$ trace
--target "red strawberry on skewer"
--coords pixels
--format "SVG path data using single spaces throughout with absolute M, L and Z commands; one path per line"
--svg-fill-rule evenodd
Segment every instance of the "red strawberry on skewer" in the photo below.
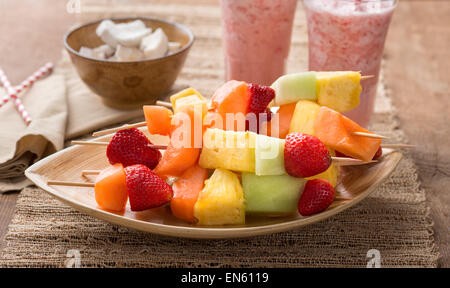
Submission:
M 286 137 L 284 155 L 284 162 L 286 171 L 290 176 L 304 178 L 316 175 L 326 171 L 331 164 L 332 159 L 329 151 L 325 145 L 316 137 L 311 135 L 295 132 L 287 135 Z
M 275 97 L 275 91 L 271 87 L 254 84 L 247 84 L 248 94 L 249 92 L 248 103 L 248 113 L 253 113 L 257 114 L 265 112 L 268 105 Z
M 121 130 L 116 133 L 111 140 L 107 148 L 106 154 L 111 164 L 121 163 L 125 167 L 136 164 L 142 164 L 153 170 L 161 159 L 161 152 L 157 149 L 151 147 L 148 145 L 152 145 L 151 141 L 139 130 L 135 128 L 129 128 L 131 129 Z
M 261 127 L 261 123 L 270 121 L 272 114 L 270 110 L 267 106 L 275 97 L 275 91 L 271 87 L 254 84 L 247 84 L 248 96 L 248 104 L 247 113 L 246 130 L 249 130 L 253 132 L 258 133 Z
M 138 165 L 134 165 L 124 168 L 126 176 L 126 183 L 130 205 L 132 211 L 141 211 L 161 206 L 171 201 L 173 194 L 172 188 L 161 178 L 154 173 L 146 166 L 139 164 Z
M 335 192 L 333 187 L 328 181 L 321 179 L 308 180 L 305 186 L 304 190 L 299 200 L 298 207 L 299 213 L 303 216 L 307 216 L 321 212 L 328 208 L 334 200 L 335 196 Z

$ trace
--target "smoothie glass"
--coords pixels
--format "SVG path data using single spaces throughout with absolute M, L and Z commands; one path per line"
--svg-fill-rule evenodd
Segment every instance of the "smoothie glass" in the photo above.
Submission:
M 289 52 L 294 16 L 298 0 L 220 0 L 222 11 L 222 19 L 223 41 L 226 71 L 226 80 L 239 80 L 262 85 L 271 85 L 277 78 L 285 73 L 286 62 Z
M 362 82 L 363 90 L 361 94 L 360 105 L 356 108 L 344 114 L 366 128 L 369 124 L 373 112 L 381 61 L 384 47 L 385 40 L 393 12 L 397 4 L 397 0 L 304 0 L 304 4 L 307 18 L 309 43 L 309 70 L 316 71 L 335 71 L 344 70 L 361 71 L 362 75 L 371 75 L 375 77 Z

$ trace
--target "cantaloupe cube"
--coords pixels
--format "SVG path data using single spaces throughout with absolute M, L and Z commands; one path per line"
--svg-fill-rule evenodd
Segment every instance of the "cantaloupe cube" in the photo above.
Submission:
M 321 107 L 314 125 L 315 136 L 319 138 L 325 145 L 351 157 L 365 161 L 370 161 L 373 157 L 380 146 L 382 139 L 378 139 L 361 136 L 352 135 L 353 132 L 358 132 L 373 133 L 370 131 L 363 128 L 353 121 L 339 113 L 329 108 L 323 106 Z

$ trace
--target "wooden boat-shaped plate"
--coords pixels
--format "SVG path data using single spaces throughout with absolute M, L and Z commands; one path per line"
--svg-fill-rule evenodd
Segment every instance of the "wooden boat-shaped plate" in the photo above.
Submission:
M 212 239 L 247 237 L 281 232 L 301 227 L 326 219 L 351 207 L 365 198 L 377 188 L 391 173 L 402 158 L 402 154 L 385 148 L 383 154 L 377 163 L 359 166 L 349 166 L 341 168 L 340 182 L 336 190 L 337 200 L 326 210 L 313 216 L 303 217 L 297 214 L 287 217 L 275 218 L 247 216 L 245 225 L 238 226 L 234 225 L 216 227 L 191 225 L 175 218 L 170 212 L 170 207 L 164 207 L 152 209 L 141 212 L 132 212 L 128 204 L 125 211 L 121 213 L 106 211 L 99 208 L 95 201 L 93 188 L 58 186 L 50 186 L 46 184 L 48 179 L 65 181 L 90 182 L 95 181 L 95 176 L 81 176 L 81 171 L 87 169 L 103 169 L 109 165 L 105 154 L 106 148 L 102 146 L 82 146 L 76 145 L 58 152 L 36 163 L 27 169 L 25 173 L 28 178 L 41 188 L 64 203 L 81 212 L 117 225 L 152 233 L 178 237 Z M 167 138 L 155 135 L 147 135 L 154 144 L 167 144 Z M 110 135 L 98 139 L 105 141 L 110 140 Z

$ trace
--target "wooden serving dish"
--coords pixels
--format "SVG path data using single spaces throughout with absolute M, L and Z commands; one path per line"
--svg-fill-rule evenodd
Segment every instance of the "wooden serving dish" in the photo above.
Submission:
M 273 218 L 250 216 L 246 217 L 246 224 L 239 226 L 197 226 L 186 223 L 176 218 L 172 215 L 168 206 L 139 212 L 132 212 L 127 204 L 126 211 L 121 213 L 105 211 L 98 207 L 94 198 L 94 188 L 51 186 L 46 185 L 48 179 L 65 181 L 88 182 L 93 182 L 95 178 L 85 178 L 94 176 L 81 177 L 81 171 L 88 169 L 103 169 L 109 165 L 105 154 L 106 148 L 101 146 L 82 146 L 76 145 L 58 152 L 34 164 L 26 170 L 25 175 L 39 187 L 66 204 L 81 212 L 114 224 L 152 233 L 178 237 L 212 239 L 248 237 L 285 231 L 308 225 L 322 220 L 348 209 L 368 196 L 388 177 L 398 164 L 402 157 L 401 153 L 388 149 L 383 149 L 383 155 L 377 163 L 359 166 L 348 166 L 341 168 L 341 177 L 336 190 L 337 198 L 331 206 L 325 211 L 309 217 L 303 217 L 298 214 L 281 218 Z M 162 136 L 146 134 L 154 144 L 167 144 L 168 138 Z M 110 135 L 98 138 L 104 141 L 109 141 Z

